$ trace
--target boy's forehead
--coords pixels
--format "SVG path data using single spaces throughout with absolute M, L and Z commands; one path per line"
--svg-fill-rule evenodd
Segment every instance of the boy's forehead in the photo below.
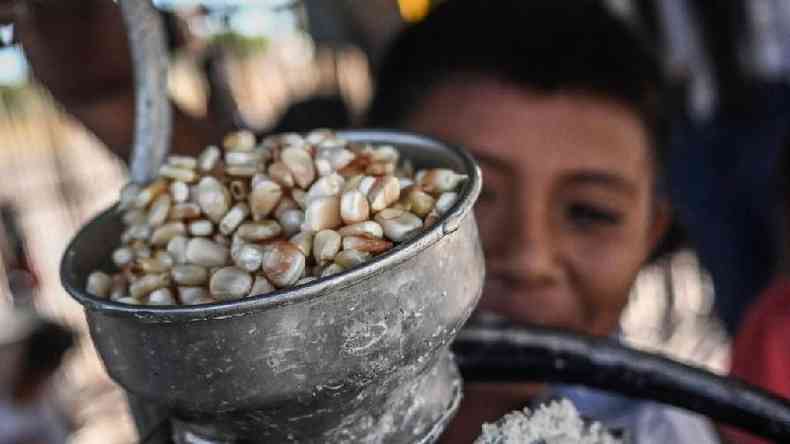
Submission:
M 549 95 L 529 93 L 521 88 L 497 80 L 476 78 L 466 82 L 449 82 L 434 89 L 408 121 L 410 128 L 419 132 L 424 132 L 463 145 L 479 154 L 480 158 L 505 159 L 521 163 L 537 161 L 546 166 L 558 162 L 566 167 L 573 165 L 583 168 L 622 170 L 622 174 L 642 174 L 649 164 L 647 133 L 637 115 L 627 108 L 609 100 L 574 93 Z

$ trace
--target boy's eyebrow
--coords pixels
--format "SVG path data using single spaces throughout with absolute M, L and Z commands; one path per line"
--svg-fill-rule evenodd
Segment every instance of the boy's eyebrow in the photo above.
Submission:
M 567 183 L 577 185 L 585 184 L 602 185 L 618 189 L 622 192 L 633 195 L 638 191 L 634 183 L 619 175 L 604 171 L 598 171 L 593 170 L 589 171 L 572 172 L 569 176 L 563 180 Z
M 511 175 L 515 174 L 514 168 L 506 162 L 500 159 L 479 151 L 477 150 L 470 150 L 473 157 L 477 160 L 482 164 L 486 166 L 501 172 Z

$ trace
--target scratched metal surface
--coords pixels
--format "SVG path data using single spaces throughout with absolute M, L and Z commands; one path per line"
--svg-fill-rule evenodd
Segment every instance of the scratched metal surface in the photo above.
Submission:
M 88 224 L 72 242 L 65 255 L 61 269 L 64 286 L 85 307 L 92 338 L 112 378 L 135 396 L 172 409 L 172 415 L 185 423 L 202 425 L 197 433 L 220 439 L 251 439 L 272 442 L 418 442 L 417 437 L 430 434 L 454 404 L 455 364 L 442 364 L 447 347 L 470 314 L 480 296 L 484 274 L 484 264 L 475 221 L 471 209 L 480 189 L 480 172 L 473 160 L 464 152 L 420 136 L 384 131 L 353 131 L 342 134 L 348 139 L 394 144 L 418 166 L 449 166 L 470 175 L 455 206 L 433 228 L 367 264 L 295 289 L 229 303 L 174 308 L 134 307 L 93 299 L 81 289 L 90 270 L 103 267 L 122 229 L 112 209 Z

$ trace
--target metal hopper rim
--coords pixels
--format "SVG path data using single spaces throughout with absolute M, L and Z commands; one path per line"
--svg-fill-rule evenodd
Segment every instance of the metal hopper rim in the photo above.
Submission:
M 241 316 L 279 306 L 305 302 L 318 297 L 325 291 L 347 286 L 370 278 L 408 260 L 457 229 L 460 223 L 469 213 L 481 190 L 482 182 L 480 169 L 467 151 L 424 136 L 406 132 L 390 130 L 351 130 L 338 132 L 340 136 L 351 141 L 360 141 L 399 146 L 414 146 L 451 154 L 461 162 L 468 177 L 460 191 L 458 200 L 450 210 L 440 218 L 438 222 L 412 239 L 360 266 L 292 289 L 283 289 L 273 292 L 240 300 L 192 306 L 172 306 L 156 307 L 127 305 L 90 296 L 84 289 L 84 277 L 75 271 L 80 260 L 77 247 L 85 242 L 89 232 L 98 224 L 105 223 L 116 215 L 115 206 L 103 212 L 82 228 L 69 244 L 61 262 L 60 272 L 62 284 L 71 295 L 88 310 L 98 311 L 115 316 L 133 318 L 146 322 L 166 323 L 171 322 L 189 322 L 220 319 Z

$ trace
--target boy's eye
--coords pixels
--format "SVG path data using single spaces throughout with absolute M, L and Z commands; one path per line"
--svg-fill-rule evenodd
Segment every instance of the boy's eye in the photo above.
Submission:
M 573 203 L 568 207 L 567 214 L 570 221 L 577 226 L 583 228 L 591 228 L 597 226 L 613 226 L 619 224 L 622 220 L 622 215 L 615 211 L 584 203 Z

